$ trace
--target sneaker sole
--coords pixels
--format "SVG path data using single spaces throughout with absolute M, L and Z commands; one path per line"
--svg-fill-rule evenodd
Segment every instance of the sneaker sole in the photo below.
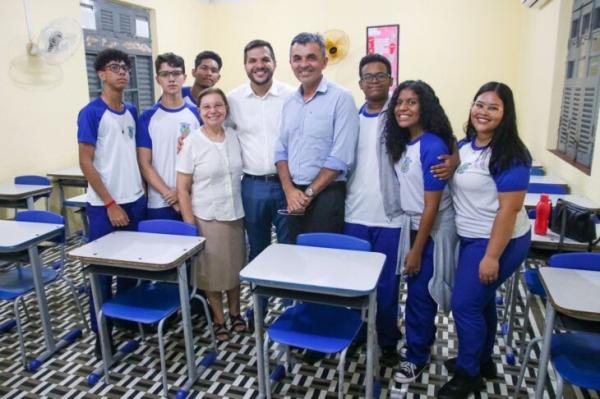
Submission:
M 422 368 L 416 372 L 415 376 L 410 378 L 406 377 L 400 376 L 396 372 L 394 375 L 394 381 L 400 383 L 404 384 L 411 383 L 417 380 L 423 372 L 425 368 L 424 366 L 423 368 Z

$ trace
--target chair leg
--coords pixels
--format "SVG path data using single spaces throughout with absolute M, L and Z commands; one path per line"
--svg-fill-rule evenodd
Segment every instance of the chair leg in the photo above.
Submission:
M 88 325 L 86 317 L 78 295 L 73 282 L 67 277 L 63 274 L 61 274 L 61 278 L 67 285 L 73 297 L 75 304 L 86 332 L 90 333 L 90 329 Z
M 109 364 L 108 360 L 109 356 L 105 352 L 105 348 L 111 351 L 109 340 L 111 339 L 108 336 L 104 337 L 104 332 L 109 333 L 106 324 L 106 319 L 103 313 L 102 309 L 100 309 L 97 316 L 98 326 L 98 334 L 100 335 L 101 349 L 103 362 L 104 374 L 104 379 L 106 384 L 110 384 L 109 369 Z M 107 343 L 105 347 L 104 343 Z M 112 358 L 112 353 L 110 357 Z
M 564 387 L 564 380 L 561 375 L 557 372 L 556 375 L 557 379 L 556 398 L 557 399 L 562 399 L 563 395 Z
M 165 358 L 165 354 L 163 333 L 163 329 L 164 323 L 166 319 L 162 319 L 158 325 L 158 339 L 160 358 L 162 377 L 163 389 L 163 393 L 164 397 L 168 397 L 168 388 L 166 363 Z M 140 327 L 141 329 L 141 324 Z
M 27 322 L 29 322 L 31 321 L 30 314 L 28 308 L 24 299 L 24 297 L 19 297 L 18 299 L 20 302 L 26 316 Z
M 216 338 L 214 333 L 213 324 L 210 312 L 209 306 L 205 298 L 195 293 L 192 297 L 198 299 L 202 303 L 205 314 L 205 316 L 207 323 L 207 327 L 210 333 L 213 350 L 215 352 L 217 352 L 217 343 Z
M 264 368 L 265 382 L 266 397 L 269 399 L 271 396 L 271 381 L 269 367 L 269 337 L 268 333 L 265 335 L 263 347 Z M 261 350 L 258 347 L 257 350 Z
M 524 355 L 525 349 L 526 336 L 528 328 L 530 323 L 529 318 L 529 311 L 531 303 L 533 296 L 530 292 L 528 292 L 524 309 L 523 314 L 524 321 L 523 324 L 522 331 L 520 335 L 519 350 L 519 360 L 522 361 Z
M 346 347 L 340 354 L 340 359 L 338 363 L 338 399 L 343 399 L 344 393 L 343 395 L 344 387 L 344 379 L 345 363 L 345 359 L 347 351 Z
M 13 306 L 19 340 L 19 346 L 21 361 L 24 369 L 27 369 L 25 349 L 24 340 L 21 322 L 19 313 L 18 308 L 18 303 L 24 297 L 19 297 L 14 301 Z
M 525 352 L 525 356 L 522 362 L 518 379 L 517 383 L 515 387 L 515 399 L 518 397 L 519 391 L 521 386 L 524 379 L 526 369 L 529 358 L 533 345 L 537 343 L 542 341 L 543 337 L 537 337 L 532 339 L 528 345 Z

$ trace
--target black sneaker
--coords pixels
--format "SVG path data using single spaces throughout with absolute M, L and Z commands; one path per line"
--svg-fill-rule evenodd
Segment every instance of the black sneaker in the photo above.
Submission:
M 400 360 L 400 356 L 396 348 L 393 344 L 389 346 L 385 346 L 381 347 L 381 352 L 380 361 L 381 365 L 388 367 L 393 368 L 397 366 Z
M 445 384 L 438 392 L 437 397 L 440 399 L 467 399 L 470 393 L 475 393 L 481 391 L 484 385 L 481 376 L 469 376 L 461 370 L 457 369 L 452 379 Z
M 490 360 L 485 362 L 480 365 L 480 374 L 482 378 L 489 379 L 493 379 L 497 378 L 497 369 L 495 364 L 491 358 Z M 448 359 L 444 361 L 444 365 L 450 374 L 456 372 L 456 364 L 457 358 L 453 357 Z
M 394 375 L 394 379 L 396 382 L 404 384 L 414 382 L 418 378 L 425 368 L 426 364 L 418 366 L 413 363 L 408 361 L 401 362 L 397 372 Z

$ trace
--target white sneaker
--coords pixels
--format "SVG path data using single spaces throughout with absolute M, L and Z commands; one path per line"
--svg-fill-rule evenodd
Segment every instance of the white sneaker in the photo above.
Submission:
M 398 371 L 394 375 L 394 380 L 399 383 L 403 383 L 404 384 L 414 382 L 420 375 L 423 371 L 426 365 L 417 366 L 413 363 L 408 361 L 404 361 L 400 363 Z

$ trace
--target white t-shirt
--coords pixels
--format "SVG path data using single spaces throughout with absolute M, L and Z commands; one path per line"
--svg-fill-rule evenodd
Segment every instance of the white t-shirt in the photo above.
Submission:
M 235 89 L 228 94 L 228 101 L 230 109 L 229 121 L 233 126 L 238 136 L 242 150 L 243 166 L 244 173 L 255 175 L 277 174 L 274 162 L 275 143 L 279 137 L 282 107 L 284 103 L 296 89 L 282 82 L 274 81 L 266 96 L 260 97 L 253 92 L 249 82 Z
M 106 103 L 99 97 L 88 104 L 78 113 L 78 142 L 90 144 L 95 146 L 93 165 L 113 199 L 119 204 L 124 204 L 133 202 L 140 198 L 144 193 L 141 176 L 138 167 L 135 141 L 137 118 L 137 111 L 133 105 L 125 103 L 125 109 L 121 112 L 110 109 Z M 100 197 L 88 183 L 87 199 L 92 206 L 101 206 L 105 205 Z
M 394 167 L 400 186 L 400 201 L 403 211 L 411 215 L 411 230 L 419 230 L 421 217 L 424 207 L 424 191 L 444 191 L 439 205 L 439 211 L 443 210 L 450 206 L 452 202 L 446 180 L 437 179 L 431 172 L 431 167 L 442 162 L 438 157 L 449 154 L 449 149 L 440 137 L 430 132 L 426 132 L 407 144 L 405 151 Z
M 182 135 L 186 135 L 193 131 L 198 129 L 200 125 L 198 112 L 196 108 L 186 103 L 178 109 L 169 109 L 158 103 L 146 111 L 140 117 L 136 139 L 137 147 L 143 147 L 152 150 L 152 165 L 167 186 L 174 188 L 176 183 L 176 170 L 177 140 Z M 152 186 L 148 184 L 148 208 L 155 209 L 170 206 Z
M 366 104 L 359 111 L 359 121 L 360 125 L 356 155 L 355 167 L 349 177 L 347 185 L 347 194 L 345 204 L 345 221 L 349 223 L 358 224 L 374 227 L 381 227 L 396 228 L 401 226 L 401 215 L 389 221 L 384 211 L 379 181 L 379 170 L 377 154 L 377 146 L 380 139 L 380 126 L 383 114 L 369 114 L 366 110 Z
M 510 192 L 527 190 L 531 168 L 527 165 L 514 165 L 495 176 L 491 175 L 489 171 L 489 162 L 492 150 L 488 147 L 477 147 L 474 142 L 462 140 L 459 144 L 459 151 L 461 162 L 455 173 L 451 182 L 451 191 L 456 213 L 456 224 L 458 235 L 462 237 L 473 238 L 490 238 L 493 225 L 499 207 L 498 192 Z M 512 238 L 520 237 L 530 231 L 530 223 L 524 207 L 518 212 Z
M 178 172 L 192 174 L 192 191 L 191 195 L 193 212 L 196 217 L 206 220 L 232 221 L 242 218 L 244 214 L 241 197 L 241 185 L 242 165 L 241 150 L 235 133 L 229 129 L 225 129 L 225 140 L 221 143 L 216 143 L 207 138 L 199 128 L 190 134 L 184 141 L 183 147 L 177 157 L 176 168 Z

